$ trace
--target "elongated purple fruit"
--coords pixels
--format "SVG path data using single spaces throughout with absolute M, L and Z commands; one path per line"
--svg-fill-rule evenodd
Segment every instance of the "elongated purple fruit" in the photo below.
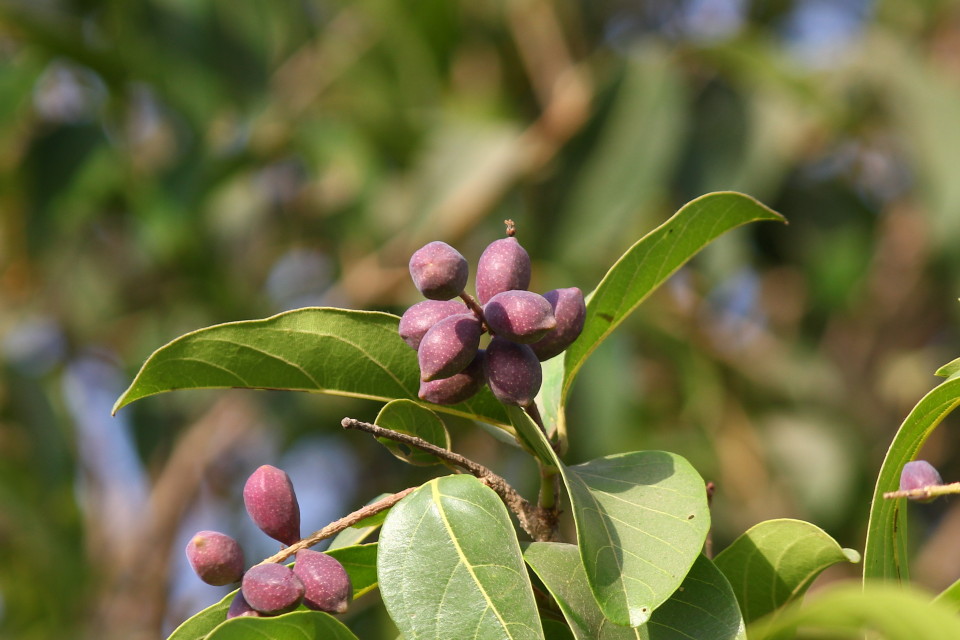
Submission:
M 244 502 L 248 513 L 256 525 L 269 536 L 287 545 L 291 545 L 300 539 L 300 509 L 291 481 L 285 472 L 270 465 L 262 465 L 248 478 L 243 491 Z
M 294 572 L 305 587 L 304 605 L 310 609 L 332 613 L 343 613 L 347 608 L 352 597 L 352 588 L 350 578 L 343 566 L 333 557 L 321 552 L 305 549 L 297 552 Z
M 408 345 L 417 350 L 423 337 L 430 328 L 439 321 L 449 316 L 468 313 L 469 309 L 461 302 L 454 300 L 425 300 L 413 305 L 405 311 L 400 320 L 398 330 L 401 337 Z
M 418 393 L 420 399 L 437 404 L 446 405 L 458 404 L 468 399 L 477 393 L 483 386 L 485 382 L 483 364 L 485 350 L 481 349 L 471 363 L 462 371 L 449 377 L 425 382 L 421 381 Z
M 199 577 L 206 583 L 217 586 L 225 585 L 239 581 L 243 575 L 244 563 L 243 551 L 238 542 L 226 534 L 214 531 L 204 530 L 195 534 L 188 543 L 185 550 L 188 559 L 192 567 Z
M 900 481 L 900 490 L 909 490 L 920 489 L 931 486 L 943 485 L 943 481 L 938 471 L 928 462 L 924 460 L 915 460 L 905 464 L 901 472 Z M 921 502 L 929 502 L 936 498 L 935 496 L 927 498 L 917 497 L 911 499 Z
M 550 290 L 542 296 L 551 304 L 556 322 L 556 327 L 541 338 L 530 345 L 540 361 L 544 361 L 559 354 L 568 348 L 580 335 L 584 326 L 586 310 L 583 294 L 579 288 L 575 287 Z
M 467 282 L 469 269 L 466 259 L 455 249 L 442 241 L 434 241 L 417 250 L 411 257 L 409 263 L 409 271 L 416 287 L 427 298 L 437 300 L 448 300 L 460 295 Z
M 542 370 L 539 360 L 528 345 L 516 343 L 496 336 L 487 346 L 484 366 L 487 383 L 493 393 L 501 403 L 526 407 L 532 403 L 542 383 Z
M 420 343 L 418 351 L 418 359 L 422 381 L 429 381 L 448 377 L 460 372 L 474 359 L 478 350 L 482 327 L 478 318 L 470 312 L 448 317 L 441 320 L 427 331 Z
M 551 304 L 544 296 L 526 290 L 509 290 L 494 295 L 483 307 L 483 315 L 490 329 L 496 335 L 518 343 L 531 343 L 537 341 L 558 325 Z
M 289 567 L 281 564 L 268 563 L 256 565 L 248 570 L 243 578 L 241 589 L 244 598 L 251 608 L 265 615 L 276 615 L 290 611 L 298 606 L 304 597 L 305 589 L 302 582 Z
M 476 274 L 476 288 L 480 304 L 485 304 L 496 294 L 511 290 L 524 290 L 529 287 L 531 276 L 531 265 L 529 255 L 514 237 L 507 237 L 492 242 L 479 257 Z

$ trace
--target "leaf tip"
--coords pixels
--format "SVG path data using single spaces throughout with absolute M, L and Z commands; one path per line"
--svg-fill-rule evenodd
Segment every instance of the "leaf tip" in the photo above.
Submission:
M 854 549 L 850 548 L 842 548 L 841 550 L 843 554 L 848 560 L 850 563 L 855 564 L 859 563 L 861 560 L 861 554 Z

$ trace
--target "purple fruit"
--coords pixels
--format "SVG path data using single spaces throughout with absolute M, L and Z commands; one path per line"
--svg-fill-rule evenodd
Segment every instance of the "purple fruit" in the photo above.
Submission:
M 485 304 L 498 293 L 511 290 L 524 290 L 529 287 L 531 276 L 531 265 L 529 255 L 513 236 L 493 241 L 484 251 L 479 258 L 476 275 L 476 288 L 480 304 Z
M 244 502 L 248 513 L 256 525 L 269 536 L 287 545 L 291 545 L 300 539 L 300 509 L 291 481 L 285 472 L 273 466 L 263 464 L 248 479 L 244 487 L 243 494 Z
M 256 565 L 249 569 L 243 577 L 241 589 L 244 598 L 251 608 L 265 615 L 276 615 L 287 612 L 297 607 L 304 597 L 305 588 L 302 582 L 289 567 L 281 564 L 267 563 Z
M 225 534 L 214 531 L 203 530 L 195 534 L 188 543 L 185 550 L 188 559 L 192 567 L 199 577 L 206 583 L 217 586 L 225 585 L 239 581 L 243 575 L 244 563 L 244 558 L 242 549 L 237 541 Z
M 418 359 L 422 381 L 429 381 L 448 377 L 460 372 L 474 359 L 478 350 L 482 327 L 480 320 L 471 313 L 453 315 L 442 319 L 427 331 L 420 343 L 418 351 Z
M 469 309 L 461 302 L 454 300 L 441 301 L 437 300 L 425 300 L 410 307 L 401 317 L 398 329 L 401 338 L 410 346 L 416 350 L 427 331 L 435 324 L 444 318 L 454 315 L 468 313 Z
M 460 295 L 466 285 L 468 277 L 468 265 L 466 259 L 455 249 L 442 241 L 434 241 L 417 250 L 411 257 L 409 263 L 409 271 L 416 287 L 425 297 L 435 300 L 448 300 Z
M 485 350 L 480 349 L 471 363 L 460 372 L 449 377 L 425 382 L 421 381 L 418 395 L 420 399 L 437 404 L 446 405 L 458 404 L 468 399 L 477 393 L 483 386 L 485 381 L 483 367 Z
M 484 367 L 487 384 L 501 403 L 525 407 L 532 403 L 541 385 L 542 379 L 542 372 L 540 363 L 533 351 L 528 345 L 516 343 L 496 336 L 487 346 Z
M 238 590 L 229 607 L 226 618 L 231 619 L 237 617 L 260 617 L 261 614 L 250 606 L 244 598 L 242 591 Z
M 943 481 L 938 471 L 928 462 L 924 460 L 915 460 L 905 464 L 902 470 L 900 478 L 900 490 L 909 490 L 920 489 L 931 486 L 943 485 Z M 924 497 L 915 497 L 911 499 L 923 502 L 929 502 L 936 497 L 922 498 Z
M 293 571 L 305 587 L 304 605 L 310 609 L 332 613 L 344 613 L 352 597 L 352 588 L 350 578 L 343 566 L 333 557 L 321 552 L 305 549 L 297 552 Z
M 528 343 L 537 341 L 557 326 L 552 305 L 544 296 L 525 290 L 509 290 L 494 295 L 483 307 L 483 315 L 491 331 L 496 335 L 515 342 Z
M 556 322 L 556 327 L 537 341 L 529 344 L 541 362 L 561 353 L 574 342 L 583 330 L 586 311 L 584 299 L 581 290 L 575 287 L 556 289 L 544 294 L 544 298 L 551 304 Z

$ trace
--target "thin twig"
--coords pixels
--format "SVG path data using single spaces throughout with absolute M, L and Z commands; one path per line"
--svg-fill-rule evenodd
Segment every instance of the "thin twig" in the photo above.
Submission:
M 386 438 L 428 452 L 469 472 L 493 490 L 517 517 L 521 527 L 536 541 L 547 541 L 555 539 L 558 513 L 554 510 L 541 508 L 531 503 L 521 496 L 505 479 L 486 467 L 461 455 L 430 443 L 418 437 L 405 434 L 351 418 L 344 418 L 341 423 L 344 428 L 364 431 L 380 438 Z
M 882 497 L 886 499 L 905 498 L 910 498 L 918 500 L 929 499 L 944 495 L 960 494 L 960 482 L 938 485 L 933 485 L 910 490 L 901 490 L 890 492 L 885 492 Z
M 307 537 L 287 547 L 276 554 L 264 560 L 260 564 L 281 562 L 294 555 L 300 550 L 309 548 L 326 539 L 352 526 L 365 519 L 390 508 L 418 487 L 410 487 L 401 491 L 381 499 L 363 507 L 326 526 Z

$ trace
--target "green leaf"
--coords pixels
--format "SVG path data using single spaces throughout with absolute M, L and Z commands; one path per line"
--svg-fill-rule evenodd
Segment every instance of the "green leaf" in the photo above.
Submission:
M 543 432 L 522 408 L 510 405 L 505 407 L 509 419 L 515 431 L 517 439 L 524 448 L 535 456 L 542 463 L 548 467 L 559 468 L 561 464 L 557 456 Z
M 577 537 L 590 586 L 605 616 L 617 624 L 633 626 L 644 624 L 655 610 L 678 588 L 699 555 L 710 525 L 710 518 L 704 482 L 700 476 L 684 458 L 671 453 L 655 451 L 643 451 L 608 456 L 563 469 L 563 474 L 577 528 Z
M 356 524 L 338 533 L 331 541 L 327 548 L 327 552 L 338 548 L 354 546 L 359 544 L 369 537 L 374 532 L 378 530 L 390 509 L 386 509 L 360 521 Z M 372 500 L 365 504 L 369 505 L 391 494 L 385 493 L 381 493 Z
M 772 618 L 763 618 L 748 628 L 749 640 L 778 640 L 786 634 L 789 638 L 797 627 L 803 629 L 802 638 L 859 638 L 864 631 L 871 631 L 870 637 L 881 637 L 885 640 L 941 640 L 960 638 L 960 621 L 950 609 L 931 602 L 928 595 L 909 588 L 870 582 L 866 586 L 846 584 L 826 588 L 803 603 L 797 603 Z
M 547 619 L 542 620 L 544 630 L 545 640 L 575 640 L 575 637 L 568 626 L 563 622 L 559 620 Z
M 743 621 L 733 592 L 726 579 L 708 559 L 700 555 L 678 590 L 660 607 L 655 611 L 646 625 L 634 628 L 611 625 L 601 612 L 591 594 L 586 575 L 577 546 L 557 543 L 533 543 L 524 551 L 524 558 L 545 585 L 560 607 L 577 640 L 624 640 L 633 639 L 666 640 L 695 638 L 699 640 L 732 640 L 745 638 Z
M 960 578 L 939 594 L 937 596 L 934 600 L 936 602 L 950 608 L 955 613 L 960 613 Z
M 816 577 L 829 566 L 844 562 L 859 562 L 859 555 L 856 551 L 841 548 L 835 540 L 818 527 L 800 520 L 780 519 L 762 522 L 752 527 L 716 556 L 714 562 L 730 582 L 737 596 L 745 621 L 749 623 L 801 597 Z
M 649 451 L 619 454 L 568 467 L 561 463 L 542 433 L 522 410 L 509 407 L 508 414 L 518 434 L 546 464 L 559 469 L 571 504 L 581 555 L 594 596 L 605 616 L 618 625 L 637 626 L 646 622 L 654 610 L 676 590 L 699 555 L 710 525 L 710 517 L 704 481 L 684 458 L 667 452 Z
M 274 617 L 239 617 L 228 620 L 217 627 L 207 636 L 206 640 L 293 640 L 358 640 L 356 636 L 336 618 L 324 612 L 299 610 Z
M 949 378 L 956 377 L 960 370 L 960 357 L 939 368 L 934 374 L 940 377 Z
M 395 400 L 385 405 L 378 414 L 375 424 L 384 428 L 420 438 L 432 444 L 447 450 L 451 449 L 451 441 L 444 423 L 437 414 L 415 402 L 408 400 Z M 425 466 L 443 464 L 442 460 L 431 454 L 385 438 L 377 438 L 394 456 L 412 465 Z
M 114 412 L 134 401 L 155 394 L 181 389 L 238 388 L 299 390 L 383 401 L 398 399 L 417 400 L 419 373 L 415 352 L 401 340 L 397 330 L 399 318 L 386 313 L 327 308 L 305 308 L 279 314 L 266 319 L 226 323 L 188 333 L 160 348 L 148 358 L 130 386 L 115 403 Z M 502 406 L 487 389 L 464 403 L 449 407 L 434 406 L 436 410 L 503 425 L 507 422 Z
M 539 616 L 515 532 L 506 508 L 495 493 L 471 475 L 453 475 L 432 480 L 416 490 L 393 507 L 381 530 L 378 566 L 381 595 L 390 617 L 407 640 L 462 640 L 543 639 Z
M 905 499 L 885 500 L 882 493 L 898 490 L 902 467 L 914 458 L 928 437 L 944 418 L 960 404 L 960 378 L 953 378 L 942 383 L 927 394 L 914 408 L 901 425 L 887 452 L 878 477 L 871 507 L 863 559 L 865 579 L 878 578 L 898 581 L 908 577 L 906 546 L 906 534 Z
M 208 607 L 193 615 L 178 626 L 168 638 L 168 640 L 200 640 L 204 638 L 216 627 L 225 621 L 227 612 L 238 590 L 234 590 L 217 603 Z
M 378 542 L 368 544 L 349 546 L 326 550 L 325 552 L 339 561 L 350 576 L 354 600 L 377 587 L 377 564 Z
M 565 402 L 573 379 L 588 357 L 597 347 L 628 315 L 662 283 L 702 248 L 727 231 L 750 222 L 762 220 L 784 220 L 781 216 L 751 197 L 733 192 L 718 192 L 702 196 L 686 204 L 671 218 L 633 245 L 610 269 L 588 299 L 585 323 L 582 335 L 565 351 L 563 385 L 560 402 Z

